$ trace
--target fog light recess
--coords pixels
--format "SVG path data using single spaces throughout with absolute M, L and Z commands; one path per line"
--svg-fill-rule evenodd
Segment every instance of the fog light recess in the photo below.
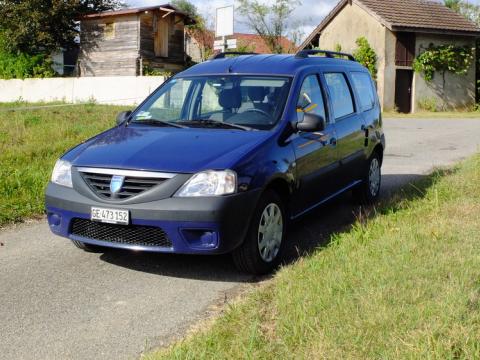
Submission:
M 209 229 L 182 229 L 182 234 L 184 238 L 192 248 L 203 249 L 212 249 L 218 247 L 218 237 L 217 232 L 213 231 Z

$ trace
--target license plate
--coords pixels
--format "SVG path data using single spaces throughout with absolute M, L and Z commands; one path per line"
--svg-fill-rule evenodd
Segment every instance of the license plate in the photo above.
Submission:
M 91 220 L 106 223 L 116 224 L 129 225 L 129 211 L 127 210 L 110 209 L 91 207 Z

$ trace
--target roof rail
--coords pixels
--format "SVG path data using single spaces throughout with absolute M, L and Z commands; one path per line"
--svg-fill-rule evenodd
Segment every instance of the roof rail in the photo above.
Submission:
M 327 57 L 329 58 L 342 57 L 346 57 L 351 61 L 356 61 L 356 60 L 353 55 L 349 54 L 346 53 L 315 49 L 308 49 L 306 50 L 302 50 L 296 53 L 295 57 L 298 59 L 304 59 L 309 57 L 309 55 L 324 54 L 326 58 Z
M 220 53 L 213 55 L 210 59 L 210 60 L 223 59 L 227 57 L 229 55 L 239 55 L 237 56 L 246 55 L 259 55 L 258 53 L 250 52 L 220 52 Z

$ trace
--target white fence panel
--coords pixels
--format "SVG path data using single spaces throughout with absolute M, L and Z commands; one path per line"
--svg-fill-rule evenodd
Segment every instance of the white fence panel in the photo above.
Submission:
M 164 82 L 164 77 L 160 76 L 136 77 L 138 76 L 122 76 L 120 77 L 97 77 L 63 78 L 31 79 L 19 80 L 15 79 L 9 80 L 0 80 L 0 102 L 12 102 L 20 100 L 28 102 L 43 102 L 64 101 L 68 103 L 78 103 L 92 101 L 105 104 L 132 105 L 137 104 L 144 100 L 148 95 Z

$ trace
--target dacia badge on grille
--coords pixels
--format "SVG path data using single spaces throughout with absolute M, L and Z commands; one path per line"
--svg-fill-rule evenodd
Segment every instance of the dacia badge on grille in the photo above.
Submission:
M 126 176 L 114 175 L 111 180 L 110 186 L 110 190 L 112 194 L 117 194 L 121 189 L 124 183 L 125 177 Z

